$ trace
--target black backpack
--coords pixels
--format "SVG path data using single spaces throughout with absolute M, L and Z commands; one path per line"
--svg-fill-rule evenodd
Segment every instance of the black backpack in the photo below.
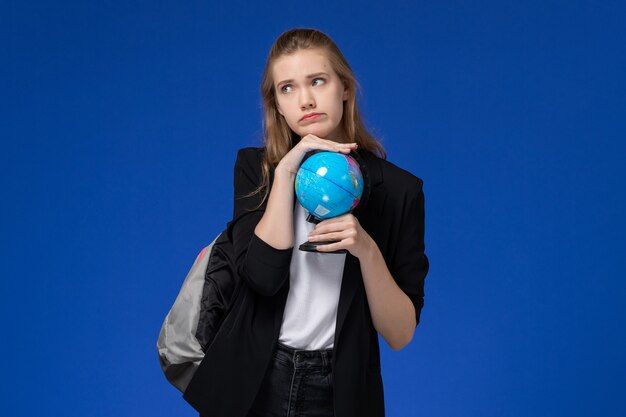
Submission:
M 162 325 L 157 342 L 160 365 L 168 381 L 181 391 L 185 391 L 229 311 L 233 301 L 240 287 L 240 281 L 236 273 L 232 243 L 229 232 L 230 222 L 226 229 L 222 232 L 207 246 L 201 250 L 188 273 L 177 296 Z

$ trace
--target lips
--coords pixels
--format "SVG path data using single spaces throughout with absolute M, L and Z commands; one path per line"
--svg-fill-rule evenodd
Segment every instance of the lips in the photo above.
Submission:
M 317 119 L 317 118 L 322 115 L 318 113 L 309 113 L 299 120 L 302 122 L 304 122 Z

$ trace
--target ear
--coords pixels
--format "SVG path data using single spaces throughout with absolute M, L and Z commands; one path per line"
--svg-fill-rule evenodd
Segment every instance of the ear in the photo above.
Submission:
M 343 97 L 342 96 L 343 101 L 346 101 L 349 97 L 349 92 L 348 88 L 344 88 Z
M 280 114 L 281 115 L 284 117 L 284 114 L 280 107 L 278 103 L 276 101 L 276 108 L 277 110 Z

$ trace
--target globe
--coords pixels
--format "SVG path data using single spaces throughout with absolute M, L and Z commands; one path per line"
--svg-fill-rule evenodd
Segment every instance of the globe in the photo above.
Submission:
M 358 205 L 363 194 L 364 184 L 362 172 L 357 161 L 351 156 L 336 152 L 322 151 L 313 154 L 302 163 L 296 175 L 295 182 L 295 193 L 300 204 L 316 219 L 322 220 L 342 215 L 352 210 Z

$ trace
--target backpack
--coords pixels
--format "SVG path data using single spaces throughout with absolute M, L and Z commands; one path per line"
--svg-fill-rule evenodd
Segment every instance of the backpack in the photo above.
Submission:
M 229 311 L 240 285 L 234 262 L 233 246 L 227 226 L 211 243 L 200 251 L 186 277 L 172 307 L 164 319 L 157 341 L 157 349 L 161 368 L 169 382 L 184 393 Z

